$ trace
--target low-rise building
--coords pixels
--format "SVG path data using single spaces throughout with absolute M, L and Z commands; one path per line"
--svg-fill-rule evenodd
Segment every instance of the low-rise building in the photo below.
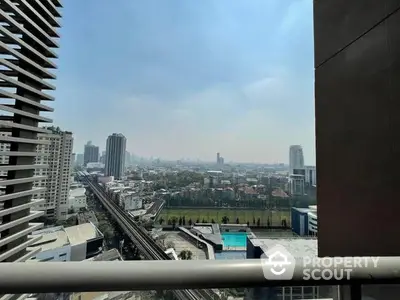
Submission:
M 83 187 L 77 187 L 75 188 L 71 188 L 69 194 L 68 204 L 68 208 L 74 211 L 78 211 L 83 208 L 87 208 L 87 202 L 86 189 Z
M 250 236 L 247 239 L 247 259 L 260 259 L 262 254 L 266 254 L 268 250 L 278 245 L 285 248 L 295 259 L 300 259 L 308 256 L 311 259 L 317 257 L 317 239 L 313 238 L 292 238 L 288 239 L 278 238 L 258 238 Z M 247 290 L 245 299 L 270 299 L 283 300 L 306 299 L 318 299 L 322 298 L 327 299 L 338 299 L 337 297 L 339 292 L 337 286 L 297 286 L 295 287 L 289 286 L 283 287 L 266 287 L 252 288 Z
M 289 177 L 289 182 L 290 194 L 293 196 L 303 196 L 305 193 L 305 176 L 300 174 L 291 174 Z
M 32 236 L 42 236 L 32 246 L 27 249 L 31 250 L 40 249 L 36 256 L 32 257 L 28 262 L 63 261 L 81 261 L 95 256 L 102 252 L 103 240 L 103 234 L 91 223 L 84 224 L 68 227 L 61 226 L 48 228 L 33 232 Z
M 291 212 L 291 224 L 293 232 L 300 236 L 318 236 L 317 215 L 317 206 L 310 206 L 307 208 L 300 208 L 292 207 Z
M 138 210 L 143 208 L 143 202 L 141 198 L 135 191 L 125 191 L 127 190 L 120 192 L 119 198 L 120 206 L 123 207 L 126 211 L 133 210 Z

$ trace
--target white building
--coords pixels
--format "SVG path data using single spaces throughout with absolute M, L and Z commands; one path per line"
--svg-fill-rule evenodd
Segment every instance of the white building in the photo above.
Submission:
M 138 210 L 143 208 L 143 203 L 141 197 L 134 191 L 122 191 L 120 194 L 120 206 L 124 208 L 127 211 L 134 210 Z
M 310 184 L 308 185 L 314 186 L 317 184 L 316 169 L 316 167 L 314 166 L 305 166 L 305 183 Z
M 308 231 L 309 235 L 316 236 L 318 235 L 318 226 L 317 219 L 318 221 L 317 214 L 317 206 L 309 206 L 310 211 L 306 214 L 308 214 Z
M 68 205 L 68 209 L 72 209 L 74 212 L 78 211 L 82 208 L 87 208 L 87 204 L 86 189 L 83 187 L 75 186 L 77 187 L 71 186 L 69 193 Z
M 41 236 L 41 238 L 31 245 L 28 249 L 29 251 L 34 250 L 38 251 L 35 256 L 31 258 L 28 262 L 64 261 L 81 261 L 97 255 L 102 251 L 103 239 L 102 233 L 91 223 L 87 223 L 79 225 L 64 228 L 61 226 L 49 228 L 33 232 L 31 236 Z
M 45 191 L 33 195 L 33 199 L 45 199 L 45 202 L 35 207 L 38 210 L 45 211 L 45 216 L 60 219 L 66 219 L 67 215 L 68 205 L 69 191 L 71 183 L 73 138 L 71 132 L 62 131 L 58 128 L 50 127 L 52 134 L 38 134 L 38 139 L 50 142 L 47 144 L 41 144 L 37 145 L 36 149 L 39 154 L 35 160 L 35 164 L 47 164 L 49 169 L 40 169 L 35 171 L 35 176 L 46 176 L 46 179 L 35 182 L 35 187 L 46 187 Z
M 290 191 L 291 195 L 299 196 L 303 196 L 305 193 L 305 180 L 303 175 L 293 174 L 292 173 L 289 177 L 289 183 Z
M 289 175 L 293 174 L 293 170 L 296 169 L 304 169 L 304 161 L 303 150 L 301 145 L 291 145 L 289 151 Z

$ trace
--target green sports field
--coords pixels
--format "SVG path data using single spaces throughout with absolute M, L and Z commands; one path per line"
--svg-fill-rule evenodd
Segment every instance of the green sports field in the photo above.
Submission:
M 269 218 L 271 226 L 281 226 L 281 222 L 284 218 L 288 226 L 290 226 L 290 211 L 253 210 L 233 209 L 176 209 L 164 208 L 158 217 L 158 220 L 162 219 L 166 221 L 173 218 L 177 218 L 185 216 L 186 222 L 190 219 L 194 222 L 196 222 L 198 218 L 201 223 L 203 219 L 207 222 L 211 222 L 213 220 L 217 223 L 222 223 L 222 218 L 226 215 L 229 219 L 229 223 L 236 223 L 236 219 L 239 218 L 239 222 L 243 224 L 249 222 L 252 226 L 254 218 L 257 223 L 258 218 L 260 218 L 260 226 L 266 226 Z

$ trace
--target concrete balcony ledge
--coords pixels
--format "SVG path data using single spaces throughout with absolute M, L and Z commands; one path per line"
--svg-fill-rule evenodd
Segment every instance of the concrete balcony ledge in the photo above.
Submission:
M 0 291 L 7 294 L 69 292 L 131 290 L 178 289 L 194 289 L 217 288 L 285 286 L 349 285 L 393 283 L 400 283 L 400 258 L 385 257 L 380 259 L 378 264 L 375 268 L 371 259 L 368 267 L 357 266 L 352 269 L 351 277 L 338 280 L 334 278 L 327 280 L 304 279 L 304 261 L 296 261 L 293 278 L 289 280 L 269 280 L 265 279 L 260 259 L 249 260 L 167 261 L 78 262 L 17 263 L 1 263 L 0 282 Z M 344 264 L 325 269 L 331 270 L 349 267 Z M 310 267 L 311 270 L 321 270 L 317 267 Z

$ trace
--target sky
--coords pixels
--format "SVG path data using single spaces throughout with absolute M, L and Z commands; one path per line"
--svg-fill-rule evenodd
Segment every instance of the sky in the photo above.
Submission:
M 173 159 L 188 158 L 212 161 L 216 159 L 216 152 L 220 152 L 226 161 L 271 163 L 288 162 L 290 144 L 299 144 L 303 146 L 306 165 L 315 164 L 313 28 L 311 0 L 201 0 L 134 0 L 71 0 L 64 2 L 58 65 L 53 118 L 55 125 L 74 133 L 74 151 L 82 154 L 84 144 L 89 140 L 104 150 L 107 136 L 115 132 L 124 134 L 127 139 L 127 150 L 139 156 Z

